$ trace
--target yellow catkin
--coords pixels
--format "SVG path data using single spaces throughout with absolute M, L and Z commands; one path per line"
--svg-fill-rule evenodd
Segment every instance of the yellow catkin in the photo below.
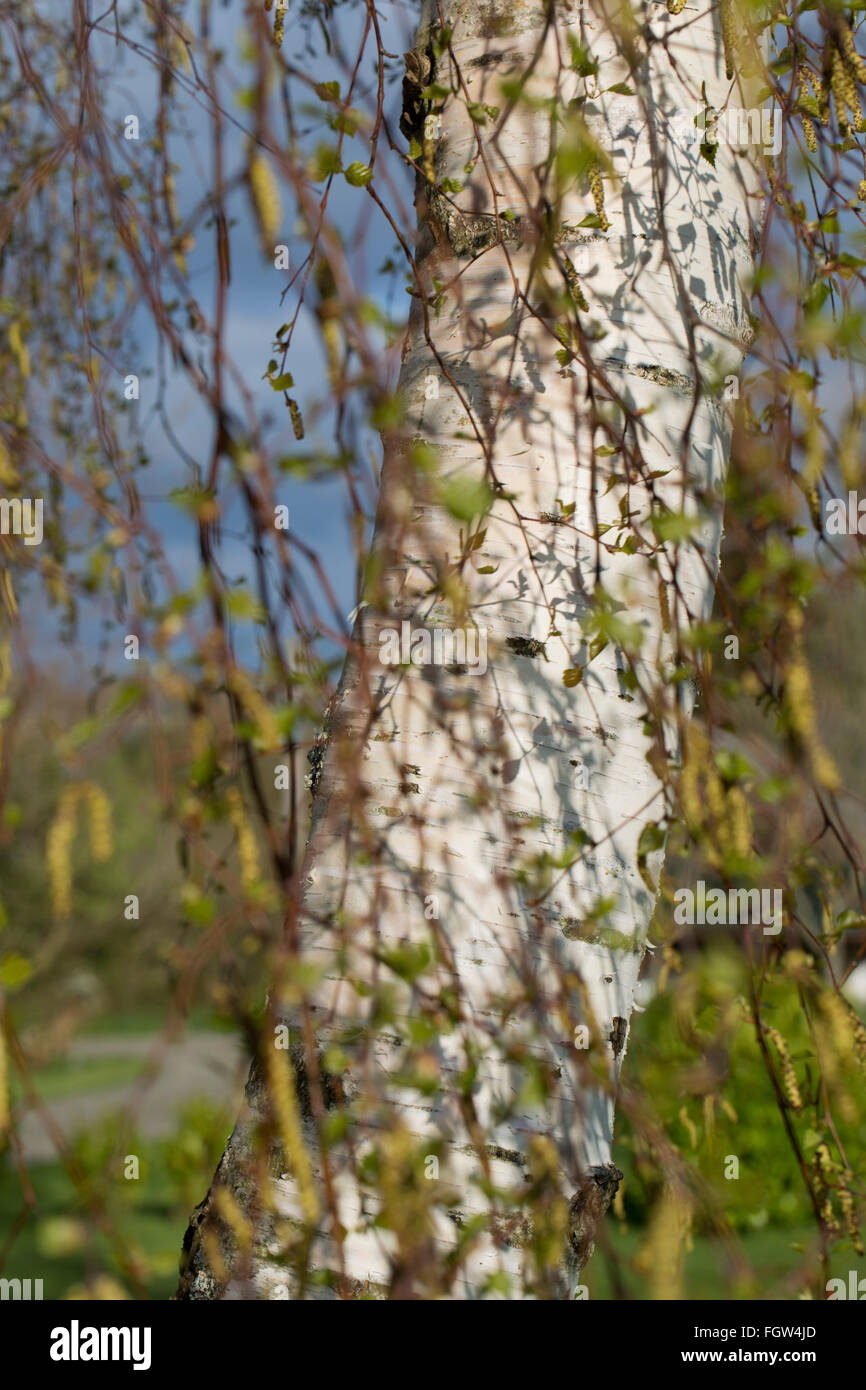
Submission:
M 853 1049 L 862 1071 L 866 1074 L 866 1028 L 857 1014 L 840 996 L 836 995 L 847 1015 L 848 1024 L 851 1030 Z
M 287 0 L 276 0 L 276 5 L 274 19 L 274 43 L 277 48 L 281 47 L 283 42 L 284 34 L 287 5 Z
M 10 570 L 6 569 L 2 572 L 2 583 L 0 583 L 4 605 L 10 618 L 15 618 L 18 613 L 18 606 L 12 582 Z
M 314 1225 L 319 1215 L 319 1205 L 312 1166 L 304 1141 L 291 1061 L 285 1052 L 270 1046 L 266 1048 L 266 1067 L 269 1093 L 279 1137 L 297 1184 L 302 1208 L 307 1224 Z
M 812 1165 L 821 1218 L 827 1229 L 828 1234 L 833 1240 L 839 1236 L 840 1230 L 832 1204 L 830 1190 L 835 1183 L 837 1166 L 833 1161 L 827 1144 L 822 1142 L 817 1145 L 813 1158 Z
M 303 440 L 305 436 L 305 432 L 302 414 L 296 401 L 292 398 L 288 398 L 288 406 L 294 434 L 297 440 Z
M 48 831 L 46 851 L 46 862 L 54 917 L 60 921 L 68 916 L 71 909 L 72 882 L 71 847 L 75 831 L 77 798 L 75 788 L 67 788 L 62 797 L 55 817 Z
M 813 121 L 806 115 L 801 113 L 800 119 L 807 147 L 811 152 L 816 153 L 818 148 L 817 139 Z M 804 76 L 800 74 L 798 81 L 799 96 L 801 100 L 808 98 L 809 90 Z
M 230 818 L 236 834 L 238 855 L 242 886 L 246 893 L 255 892 L 259 882 L 259 868 L 258 853 L 255 836 L 245 814 L 240 793 L 233 787 L 226 792 Z
M 700 825 L 703 819 L 703 802 L 699 790 L 700 751 L 697 746 L 701 736 L 691 726 L 686 733 L 684 753 L 679 782 L 679 797 L 686 820 L 694 827 Z
M 698 1141 L 697 1129 L 693 1122 L 689 1116 L 685 1104 L 681 1109 L 678 1117 L 685 1130 L 687 1131 L 692 1149 L 696 1149 Z
M 836 100 L 837 116 L 841 128 L 847 127 L 846 107 L 852 112 L 855 131 L 863 130 L 863 119 L 856 87 L 856 83 L 843 61 L 838 49 L 833 48 L 831 55 L 831 87 Z
M 7 334 L 10 346 L 16 358 L 22 377 L 29 378 L 31 369 L 29 349 L 23 341 L 21 331 L 21 323 L 14 320 L 8 327 Z
M 819 119 L 825 127 L 829 121 L 829 100 L 827 92 L 820 75 L 807 68 L 804 72 L 819 107 Z
M 746 797 L 740 788 L 735 786 L 729 789 L 727 796 L 727 808 L 731 845 L 735 853 L 743 859 L 751 855 L 751 813 Z
M 16 471 L 13 466 L 7 445 L 0 435 L 0 483 L 7 487 L 14 487 L 18 481 L 18 476 Z
M 842 22 L 839 34 L 839 46 L 843 61 L 855 80 L 866 85 L 866 63 L 856 49 L 852 32 L 846 23 Z
M 720 22 L 724 49 L 726 76 L 729 80 L 734 77 L 737 46 L 737 23 L 732 0 L 721 0 L 720 9 Z
M 112 850 L 111 810 L 109 799 L 102 789 L 92 782 L 81 785 L 80 795 L 86 802 L 89 815 L 89 827 L 91 854 L 96 862 L 105 862 L 110 858 Z
M 379 1142 L 381 1161 L 380 1179 L 381 1215 L 386 1228 L 394 1232 L 404 1259 L 432 1235 L 430 1206 L 435 1197 L 435 1186 L 422 1178 L 418 1181 L 418 1159 L 412 1134 L 397 1122 L 393 1128 L 384 1132 Z
M 591 172 L 589 178 L 589 184 L 601 230 L 607 230 L 611 227 L 604 208 L 604 187 L 600 169 L 596 166 Z
M 822 1197 L 820 1204 L 820 1212 L 822 1221 L 826 1227 L 829 1235 L 831 1239 L 836 1239 L 840 1233 L 840 1229 L 834 1213 L 831 1200 L 829 1194 L 825 1192 Z
M 252 718 L 257 727 L 260 746 L 267 750 L 281 747 L 284 741 L 279 725 L 273 712 L 245 674 L 237 667 L 233 667 L 228 675 L 227 683 L 232 692 Z
M 783 1089 L 793 1110 L 798 1113 L 802 1110 L 803 1103 L 795 1071 L 785 1039 L 775 1027 L 764 1025 L 764 1029 L 767 1036 L 775 1045 L 779 1058 L 782 1074 Z
M 809 758 L 813 774 L 820 785 L 831 791 L 837 790 L 842 783 L 833 760 L 823 747 L 818 735 L 811 679 L 804 655 L 802 638 L 803 616 L 800 608 L 794 607 L 789 612 L 789 626 L 792 632 L 791 655 L 786 671 L 783 704 L 792 731 Z
M 670 14 L 675 16 L 680 14 L 683 10 L 685 6 L 686 0 L 667 0 L 667 9 Z
M 326 355 L 329 377 L 332 384 L 339 380 L 341 369 L 341 360 L 340 355 L 341 341 L 340 332 L 336 316 L 331 314 L 321 316 L 321 332 Z
M 191 760 L 195 762 L 202 758 L 210 747 L 211 739 L 211 725 L 207 716 L 199 714 L 193 719 L 190 732 Z
M 219 1185 L 215 1192 L 214 1200 L 216 1209 L 219 1215 L 232 1232 L 242 1254 L 250 1252 L 253 1242 L 253 1226 L 228 1188 Z
M 227 1272 L 223 1256 L 223 1252 L 218 1234 L 212 1227 L 204 1226 L 202 1233 L 202 1243 L 207 1261 L 208 1267 L 212 1270 L 217 1281 L 224 1283 L 227 1278 Z
M 818 148 L 817 139 L 813 123 L 807 116 L 801 116 L 801 121 L 805 142 L 808 149 L 813 153 L 817 153 Z
M 816 1168 L 825 1184 L 832 1183 L 835 1173 L 836 1166 L 833 1160 L 826 1142 L 820 1142 L 815 1151 L 815 1158 Z
M 858 1255 L 865 1255 L 864 1247 L 857 1220 L 855 1204 L 850 1185 L 854 1179 L 854 1175 L 850 1170 L 846 1170 L 837 1188 L 837 1194 L 847 1232 Z
M 269 161 L 254 150 L 250 154 L 249 169 L 249 182 L 253 205 L 260 233 L 263 248 L 266 254 L 273 254 L 273 246 L 279 230 L 282 212 L 279 188 Z
M 72 890 L 72 847 L 76 828 L 78 807 L 84 801 L 88 812 L 91 855 L 98 862 L 105 862 L 112 853 L 112 839 L 110 803 L 105 793 L 94 782 L 82 782 L 65 788 L 60 800 L 57 812 L 48 832 L 46 847 L 46 864 L 54 916 L 58 921 L 67 918 L 71 910 Z
M 692 1205 L 686 1192 L 665 1186 L 661 1197 L 656 1203 L 651 1214 L 647 1238 L 638 1255 L 636 1262 L 638 1270 L 650 1280 L 653 1299 L 675 1301 L 682 1298 L 683 1264 L 684 1253 L 689 1245 L 692 1217 Z
M 866 179 L 859 181 L 858 188 L 858 196 L 861 202 L 866 203 Z
M 562 262 L 562 268 L 569 292 L 576 308 L 588 313 L 589 307 L 579 278 L 573 264 L 567 255 L 563 253 Z
M 828 990 L 823 992 L 820 998 L 821 1009 L 828 1021 L 832 1040 L 832 1048 L 834 1056 L 843 1069 L 851 1065 L 855 1055 L 855 1037 L 852 1025 L 852 1016 L 848 1006 L 835 991 Z

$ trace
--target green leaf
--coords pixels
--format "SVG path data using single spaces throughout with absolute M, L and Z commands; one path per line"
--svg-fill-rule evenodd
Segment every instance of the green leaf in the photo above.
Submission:
M 271 386 L 274 391 L 284 391 L 293 387 L 294 383 L 291 373 L 285 373 L 277 377 L 271 379 Z
M 33 972 L 32 962 L 17 952 L 8 952 L 0 962 L 0 983 L 5 988 L 11 991 L 23 985 L 31 976 Z
M 660 849 L 664 846 L 666 837 L 662 828 L 656 823 L 650 823 L 643 828 L 638 841 L 638 867 L 642 880 L 654 895 L 658 886 L 652 881 L 647 866 L 647 859 L 649 854 Z
M 574 668 L 567 668 L 563 673 L 563 683 L 567 688 L 572 688 L 580 684 L 583 674 L 583 667 L 576 667 Z
M 340 172 L 342 167 L 339 151 L 334 147 L 324 143 L 319 143 L 312 164 L 311 176 L 314 182 L 320 182 L 332 175 Z
M 478 516 L 486 514 L 493 502 L 494 494 L 486 480 L 461 477 L 457 477 L 442 482 L 438 488 L 439 501 L 457 519 L 469 521 Z
M 344 172 L 345 179 L 350 185 L 359 187 L 368 184 L 373 176 L 373 171 L 370 166 L 360 161 L 355 161 L 348 166 Z

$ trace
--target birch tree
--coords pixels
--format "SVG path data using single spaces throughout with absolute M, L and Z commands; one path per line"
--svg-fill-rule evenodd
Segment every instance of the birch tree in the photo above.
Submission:
M 1 1274 L 28 1280 L 26 1230 L 45 1259 L 45 1296 L 165 1297 L 174 1275 L 140 1243 L 143 1202 L 178 1232 L 226 1150 L 184 1240 L 181 1298 L 507 1298 L 628 1297 L 840 1297 L 830 1260 L 863 1252 L 866 1032 L 854 988 L 866 954 L 866 881 L 857 596 L 862 590 L 866 158 L 858 13 L 826 3 L 459 4 L 377 8 L 366 0 L 288 5 L 147 0 L 140 6 L 9 0 L 0 15 L 0 811 L 0 1157 L 11 1165 Z M 241 1118 L 193 1105 L 168 1137 L 134 1136 L 134 1117 L 191 1018 L 229 1026 L 255 1059 Z M 89 1094 L 83 1139 L 51 1109 L 49 1068 L 84 1028 L 141 1010 L 165 1020 L 121 1118 Z M 799 1230 L 783 1266 L 748 1244 L 765 1224 Z M 46 1215 L 32 1141 L 58 1158 Z M 235 1043 L 203 1033 L 190 1046 L 217 1066 Z
M 612 1152 L 616 1092 L 662 863 L 675 768 L 685 765 L 697 787 L 706 750 L 687 733 L 697 679 L 683 636 L 711 615 L 722 528 L 722 502 L 738 368 L 753 335 L 748 294 L 764 214 L 758 167 L 773 135 L 714 141 L 718 113 L 756 111 L 762 68 L 759 16 L 703 3 L 544 3 L 538 0 L 425 4 L 406 64 L 401 128 L 417 170 L 418 247 L 413 249 L 412 305 L 397 394 L 379 407 L 384 453 L 379 504 L 350 654 L 311 762 L 312 826 L 244 1110 L 186 1238 L 182 1297 L 581 1297 L 580 1273 L 620 1176 Z M 721 805 L 719 835 L 737 835 L 734 801 Z

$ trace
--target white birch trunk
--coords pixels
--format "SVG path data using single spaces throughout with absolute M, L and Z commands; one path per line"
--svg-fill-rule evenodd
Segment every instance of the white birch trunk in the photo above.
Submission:
M 323 972 L 314 994 L 317 1044 L 324 1048 L 348 1021 L 366 1019 L 370 1001 L 348 981 L 394 982 L 393 1020 L 367 1029 L 345 1090 L 369 1097 L 354 1136 L 362 1149 L 381 1123 L 371 1095 L 441 1158 L 440 1182 L 456 1193 L 455 1216 L 437 1215 L 434 1245 L 440 1259 L 474 1213 L 497 1209 L 499 1228 L 474 1246 L 449 1290 L 453 1297 L 483 1297 L 495 1272 L 506 1271 L 510 1297 L 532 1296 L 538 1288 L 511 1209 L 484 1196 L 481 1174 L 514 1191 L 543 1159 L 534 1136 L 546 1136 L 556 1151 L 559 1189 L 577 1200 L 561 1297 L 573 1292 L 596 1216 L 617 1186 L 612 1161 L 614 1097 L 655 897 L 637 867 L 641 831 L 664 816 L 664 795 L 646 726 L 646 692 L 671 755 L 688 696 L 662 679 L 680 628 L 709 615 L 718 560 L 729 425 L 720 390 L 695 398 L 695 376 L 735 373 L 750 335 L 742 275 L 751 269 L 758 204 L 750 162 L 722 145 L 713 170 L 692 140 L 671 140 L 666 115 L 696 109 L 702 80 L 711 104 L 721 108 L 729 94 L 717 18 L 702 1 L 674 18 L 656 3 L 642 13 L 659 41 L 631 76 L 606 22 L 588 7 L 557 5 L 554 28 L 538 0 L 463 1 L 445 9 L 464 93 L 445 100 L 436 145 L 436 176 L 463 182 L 453 201 L 472 221 L 436 201 L 421 265 L 425 284 L 447 286 L 438 315 L 414 307 L 399 385 L 410 407 L 402 439 L 388 439 L 375 547 L 385 558 L 390 612 L 380 602 L 361 611 L 355 630 L 364 658 L 348 667 L 333 716 L 306 861 L 300 924 L 303 960 Z M 568 30 L 599 60 L 597 91 L 628 80 L 636 96 L 607 93 L 586 104 L 586 121 L 610 156 L 618 183 L 604 177 L 607 230 L 560 235 L 556 253 L 576 265 L 589 310 L 580 317 L 607 330 L 592 346 L 596 423 L 615 394 L 630 411 L 630 484 L 608 482 L 626 471 L 624 453 L 599 453 L 609 436 L 594 423 L 585 361 L 557 362 L 558 340 L 515 296 L 515 284 L 534 306 L 543 298 L 529 217 L 550 145 L 549 110 L 512 109 L 467 176 L 478 140 L 465 100 L 506 108 L 499 85 L 536 57 L 527 92 L 568 101 L 588 89 L 569 62 Z M 465 616 L 431 591 L 461 550 L 460 526 L 405 460 L 415 436 L 436 451 L 438 480 L 489 478 L 505 491 L 489 512 L 484 541 L 461 570 L 467 602 Z M 346 1155 L 332 1151 L 347 1276 L 370 1288 L 387 1287 L 402 1256 L 389 1232 L 373 1226 Z M 452 988 L 459 1025 L 442 1010 L 425 1062 L 440 1085 L 426 1097 L 401 1078 L 407 1021 L 424 1013 L 419 994 L 392 974 L 381 955 L 408 942 L 429 945 L 435 957 L 416 985 L 424 995 Z M 399 668 L 381 663 L 379 630 L 405 620 L 417 629 L 477 627 L 486 632 L 488 670 L 458 674 L 438 666 Z M 675 512 L 706 510 L 698 544 L 612 553 L 595 539 L 596 526 L 619 523 L 623 501 L 646 540 L 651 490 Z M 274 1175 L 250 1283 L 229 1285 L 228 1296 L 286 1297 L 286 1272 L 278 1257 L 280 1218 L 301 1215 L 295 1181 Z M 590 662 L 581 624 L 599 584 L 643 632 L 637 690 L 626 687 L 619 644 L 612 642 Z M 256 1082 L 219 1174 L 251 1210 L 242 1174 L 263 1098 Z M 456 1077 L 474 1040 L 480 1057 L 473 1099 L 481 1141 L 459 1100 Z M 543 893 L 531 866 L 540 855 L 560 861 L 575 831 L 594 842 L 571 866 L 551 871 Z M 190 1268 L 189 1297 L 216 1297 L 222 1290 L 200 1248 Z M 574 184 L 562 199 L 561 222 L 573 229 L 594 207 L 585 185 Z M 311 1263 L 336 1270 L 341 1258 L 323 1213 Z M 540 1058 L 553 1080 L 547 1095 L 526 1092 L 524 1055 Z M 522 220 L 500 222 L 505 241 L 469 255 L 491 237 L 489 214 L 509 210 Z M 446 54 L 435 80 L 458 84 Z M 575 1047 L 575 1026 L 588 1026 L 591 1049 Z M 565 685 L 565 671 L 585 667 L 581 684 Z M 660 849 L 647 862 L 654 883 L 662 866 Z M 593 927 L 593 912 L 603 898 L 614 903 Z M 290 989 L 280 1011 L 293 1014 Z

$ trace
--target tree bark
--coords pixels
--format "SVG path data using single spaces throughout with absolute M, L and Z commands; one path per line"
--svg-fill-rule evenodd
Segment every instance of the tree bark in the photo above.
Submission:
M 261 1060 L 209 1195 L 189 1229 L 183 1298 L 372 1296 L 574 1297 L 598 1220 L 617 1188 L 612 1152 L 615 1095 L 664 852 L 665 776 L 693 701 L 691 684 L 670 677 L 681 656 L 677 632 L 709 617 L 718 562 L 730 424 L 720 380 L 736 372 L 751 335 L 744 278 L 752 266 L 760 207 L 751 160 L 720 144 L 713 167 L 680 117 L 703 103 L 722 108 L 730 91 L 717 12 L 701 1 L 676 15 L 646 3 L 632 28 L 618 28 L 617 10 L 525 0 L 464 0 L 446 8 L 451 46 L 436 50 L 437 13 L 426 8 L 407 66 L 402 129 L 418 146 L 419 271 L 399 385 L 406 416 L 388 432 L 368 585 L 347 664 L 314 765 L 314 808 L 300 900 L 289 913 L 287 964 L 270 995 L 277 1061 Z M 385 629 L 400 635 L 461 630 L 486 647 L 486 665 L 387 665 Z M 584 123 L 607 159 L 567 153 Z M 321 1149 L 322 1124 L 351 1115 L 350 1132 Z M 406 1154 L 439 1162 L 408 1186 Z M 494 500 L 483 519 L 470 523 L 469 512 L 486 487 Z M 376 1182 L 359 1178 L 365 1152 L 376 1152 Z M 578 72 L 584 50 L 599 64 L 594 81 Z M 652 526 L 666 510 L 688 523 Z

